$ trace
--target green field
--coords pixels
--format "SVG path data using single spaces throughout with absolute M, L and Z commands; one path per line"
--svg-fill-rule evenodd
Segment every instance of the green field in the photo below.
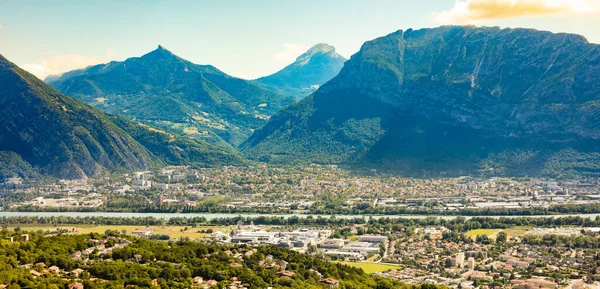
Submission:
M 202 205 L 217 204 L 221 203 L 225 201 L 225 197 L 221 195 L 216 195 L 208 197 L 207 197 L 196 203 L 199 205 Z
M 468 232 L 464 235 L 471 237 L 473 239 L 474 239 L 479 235 L 486 235 L 491 238 L 495 238 L 495 235 L 499 232 L 503 230 L 499 229 L 476 229 Z
M 514 227 L 502 230 L 503 229 L 478 229 L 472 230 L 466 233 L 465 235 L 470 237 L 474 239 L 479 235 L 486 235 L 490 238 L 495 239 L 495 238 L 497 234 L 498 233 L 502 231 L 506 233 L 509 237 L 516 237 L 524 235 L 527 231 L 531 230 L 532 227 L 528 226 L 518 226 Z
M 365 272 L 369 274 L 377 272 L 383 272 L 388 270 L 401 269 L 401 267 L 396 265 L 386 264 L 373 263 L 365 262 L 339 262 L 342 264 L 354 267 L 363 269 Z
M 120 232 L 124 230 L 129 234 L 137 229 L 144 228 L 145 226 L 113 225 L 102 225 L 98 226 L 92 225 L 63 225 L 59 226 L 51 225 L 19 225 L 20 228 L 25 231 L 36 231 L 40 230 L 45 231 L 49 230 L 54 231 L 58 228 L 69 230 L 70 233 L 75 234 L 81 234 L 98 233 L 102 234 L 107 230 L 117 230 Z M 231 231 L 231 227 L 223 226 L 201 226 L 194 228 L 187 225 L 187 230 L 182 231 L 186 226 L 148 226 L 153 229 L 153 234 L 163 234 L 168 235 L 173 239 L 184 237 L 188 237 L 191 239 L 200 239 L 209 235 L 198 231 L 210 229 L 214 231 L 220 231 L 227 234 Z M 8 229 L 13 230 L 13 226 Z
M 508 229 L 502 230 L 510 237 L 518 237 L 523 235 L 528 231 L 532 229 L 534 227 L 528 226 L 519 226 L 517 227 L 513 227 Z

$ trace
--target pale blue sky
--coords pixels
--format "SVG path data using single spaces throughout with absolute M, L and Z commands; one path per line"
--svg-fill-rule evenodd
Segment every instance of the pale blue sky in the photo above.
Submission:
M 481 25 L 511 27 L 526 27 L 582 34 L 592 42 L 600 43 L 600 17 L 596 8 L 599 0 L 494 0 L 501 5 L 511 2 L 535 3 L 543 9 L 509 15 L 499 15 L 484 19 L 464 10 L 469 3 L 483 0 L 405 0 L 280 0 L 158 1 L 54 1 L 0 0 L 0 53 L 17 64 L 41 76 L 96 63 L 142 55 L 154 49 L 160 44 L 182 57 L 199 64 L 211 64 L 232 75 L 247 78 L 254 78 L 272 73 L 290 63 L 302 50 L 320 42 L 326 42 L 336 47 L 343 56 L 348 57 L 357 51 L 363 42 L 401 29 L 431 27 L 447 23 L 474 23 Z M 453 9 L 452 15 L 438 13 Z

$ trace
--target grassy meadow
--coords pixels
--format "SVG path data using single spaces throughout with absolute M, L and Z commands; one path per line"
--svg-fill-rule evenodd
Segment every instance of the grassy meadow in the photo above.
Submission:
M 146 226 L 114 225 L 63 225 L 59 226 L 53 225 L 20 225 L 19 227 L 24 231 L 48 231 L 46 230 L 54 231 L 58 228 L 69 230 L 69 234 L 76 234 L 103 233 L 108 230 L 116 230 L 121 231 L 125 230 L 127 234 L 130 234 L 137 229 L 143 228 Z M 187 226 L 187 230 L 185 230 L 186 226 L 148 226 L 153 230 L 153 234 L 169 235 L 172 239 L 176 239 L 184 237 L 188 237 L 191 239 L 200 239 L 210 235 L 199 231 L 204 231 L 211 228 L 214 232 L 219 231 L 228 234 L 233 227 L 231 226 L 199 226 L 193 229 L 191 226 Z M 13 226 L 8 229 L 12 230 L 17 226 Z

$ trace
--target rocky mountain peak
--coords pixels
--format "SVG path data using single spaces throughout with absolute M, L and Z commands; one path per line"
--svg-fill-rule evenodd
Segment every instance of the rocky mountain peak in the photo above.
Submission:
M 341 55 L 337 54 L 334 47 L 325 43 L 319 43 L 310 48 L 310 49 L 301 55 L 296 59 L 295 63 L 300 64 L 305 64 L 309 61 L 314 57 L 318 55 L 322 55 L 329 54 L 335 58 L 340 57 L 341 59 Z
M 335 47 L 325 43 L 319 43 L 311 47 L 307 52 L 308 54 L 327 53 L 333 51 L 335 51 Z
M 178 57 L 172 53 L 172 52 L 168 50 L 163 46 L 162 45 L 158 45 L 157 49 L 154 50 L 142 56 L 142 58 L 147 58 L 156 59 L 167 58 Z
M 313 92 L 319 87 L 337 75 L 342 68 L 346 59 L 337 53 L 334 47 L 325 43 L 320 43 L 315 45 L 296 59 L 296 61 L 287 66 L 283 69 L 271 75 L 260 78 L 255 81 L 271 90 L 282 94 L 294 96 L 297 99 L 303 98 Z

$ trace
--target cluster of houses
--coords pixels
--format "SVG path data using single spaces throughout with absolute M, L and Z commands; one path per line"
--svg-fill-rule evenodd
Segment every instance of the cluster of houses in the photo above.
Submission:
M 90 262 L 89 258 L 92 253 L 97 252 L 97 255 L 101 257 L 110 254 L 117 249 L 123 248 L 131 244 L 131 241 L 123 238 L 109 236 L 104 240 L 92 240 L 96 244 L 84 250 L 75 252 L 70 256 L 75 260 L 82 260 L 85 262 Z M 115 241 L 111 247 L 106 246 L 109 240 Z
M 25 264 L 18 266 L 24 269 L 28 269 L 33 278 L 38 278 L 43 276 L 47 274 L 59 276 L 66 278 L 73 279 L 77 279 L 81 277 L 85 270 L 78 268 L 71 271 L 65 271 L 57 266 L 54 265 L 49 267 L 43 262 L 39 262 L 34 264 Z M 83 289 L 84 287 L 82 283 L 77 282 L 73 282 L 68 285 L 67 289 Z M 6 286 L 4 287 L 0 284 L 0 288 L 7 288 Z
M 376 273 L 380 276 L 399 280 L 409 284 L 418 284 L 429 283 L 448 286 L 452 288 L 491 288 L 495 286 L 490 284 L 504 284 L 513 288 L 523 289 L 586 288 L 600 288 L 600 268 L 597 268 L 597 260 L 600 252 L 596 249 L 572 248 L 561 246 L 532 245 L 523 243 L 516 243 L 498 255 L 489 256 L 494 244 L 486 244 L 455 242 L 438 238 L 421 238 L 415 236 L 398 238 L 390 243 L 390 253 L 383 261 L 396 263 L 406 266 L 402 269 Z

